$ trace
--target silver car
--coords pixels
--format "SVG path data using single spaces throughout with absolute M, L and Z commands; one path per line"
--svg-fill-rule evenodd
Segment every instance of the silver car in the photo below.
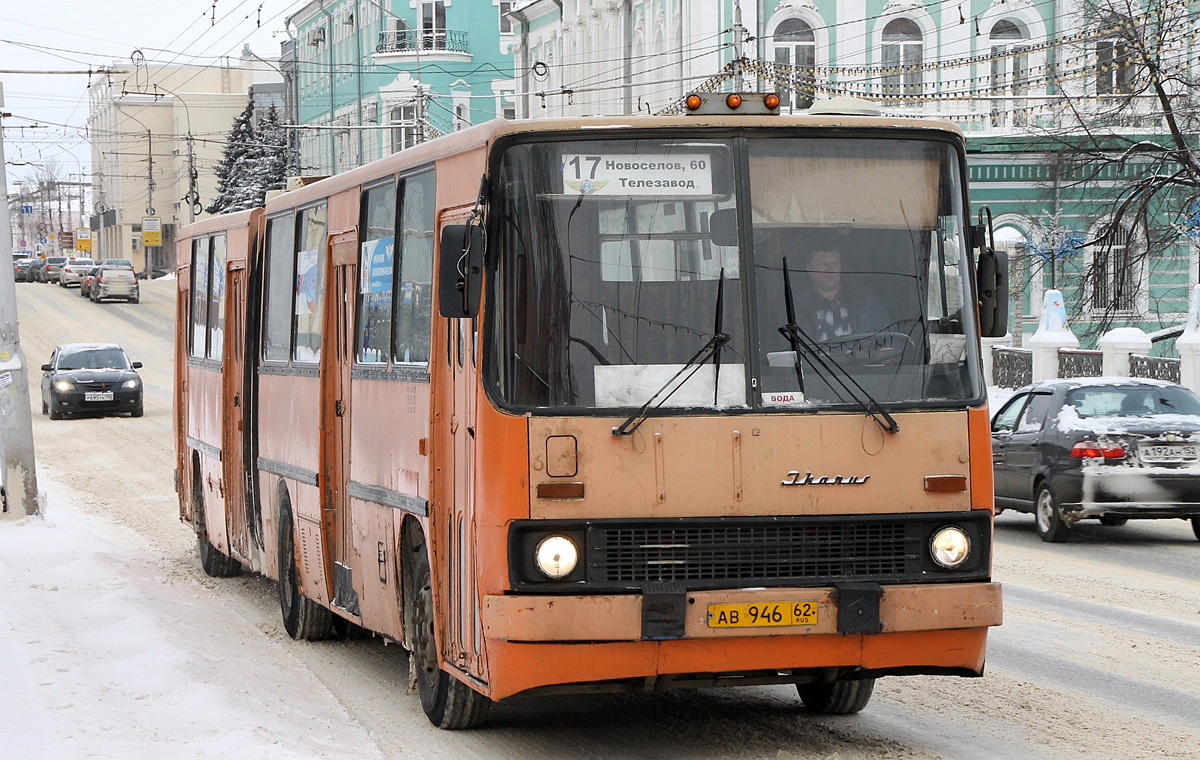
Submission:
M 78 286 L 83 275 L 87 273 L 96 263 L 90 258 L 75 258 L 62 265 L 59 275 L 58 284 L 63 287 Z
M 131 269 L 123 267 L 100 267 L 97 271 L 90 290 L 90 298 L 97 303 L 108 298 L 121 298 L 133 303 L 138 303 L 140 299 L 139 285 L 136 273 Z

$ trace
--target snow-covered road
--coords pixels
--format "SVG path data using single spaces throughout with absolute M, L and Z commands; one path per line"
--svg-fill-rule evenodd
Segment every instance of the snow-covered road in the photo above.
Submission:
M 146 283 L 141 305 L 93 304 L 53 285 L 18 284 L 23 347 L 32 365 L 41 365 L 57 342 L 113 339 L 141 361 L 148 392 L 144 419 L 51 420 L 34 414 L 40 484 L 47 501 L 46 518 L 0 521 L 0 758 L 501 758 L 545 760 L 607 758 L 1200 758 L 1200 545 L 1184 522 L 1131 523 L 1121 528 L 1081 525 L 1068 545 L 1045 545 L 1035 537 L 1030 516 L 1006 514 L 997 519 L 994 577 L 1005 585 L 1005 625 L 992 632 L 985 678 L 884 678 L 864 714 L 847 718 L 810 716 L 788 686 L 648 694 L 515 699 L 495 706 L 485 729 L 467 734 L 432 729 L 407 689 L 407 655 L 375 639 L 307 643 L 291 641 L 282 630 L 274 585 L 257 576 L 211 580 L 199 569 L 190 532 L 177 521 L 171 444 L 171 344 L 174 282 Z M 33 408 L 39 410 L 39 372 L 32 372 Z

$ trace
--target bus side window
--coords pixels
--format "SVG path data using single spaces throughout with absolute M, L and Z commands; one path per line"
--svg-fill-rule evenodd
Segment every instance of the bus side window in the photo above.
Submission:
M 390 343 L 394 286 L 396 274 L 394 270 L 396 201 L 396 182 L 390 179 L 386 184 L 369 188 L 363 192 L 359 278 L 356 328 L 356 362 L 361 363 L 387 363 Z
M 400 209 L 399 247 L 396 255 L 397 283 L 394 299 L 394 333 L 393 362 L 428 364 L 429 360 L 432 322 L 432 281 L 434 242 L 436 226 L 435 175 L 432 170 L 405 178 L 402 182 Z
M 263 337 L 263 359 L 269 362 L 287 362 L 291 354 L 291 341 L 294 255 L 293 251 L 294 217 L 289 213 L 268 220 L 266 247 L 265 317 L 262 321 Z

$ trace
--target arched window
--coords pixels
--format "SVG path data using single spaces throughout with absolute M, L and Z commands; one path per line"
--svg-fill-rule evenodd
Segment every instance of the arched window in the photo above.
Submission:
M 1097 42 L 1096 70 L 1096 92 L 1103 95 L 1128 94 L 1133 91 L 1133 58 L 1130 40 L 1133 34 L 1131 23 L 1128 19 L 1110 15 L 1104 22 L 1104 27 L 1109 30 L 1108 37 Z
M 990 33 L 991 63 L 990 90 L 992 95 L 1024 95 L 1028 90 L 1028 60 L 1026 35 L 1017 24 L 1009 20 L 999 20 L 994 24 Z M 992 125 L 1024 124 L 1023 102 L 1015 97 L 1011 102 L 998 99 L 992 99 Z
M 922 86 L 923 37 L 920 29 L 914 21 L 906 18 L 898 18 L 888 23 L 883 30 L 882 39 L 883 93 L 896 97 L 916 97 L 921 94 Z
M 780 92 L 781 104 L 785 107 L 792 106 L 794 96 L 796 107 L 805 108 L 812 104 L 813 94 L 811 87 L 815 62 L 815 37 L 811 26 L 803 20 L 796 18 L 787 18 L 778 24 L 773 35 L 773 46 L 776 63 L 795 67 L 795 77 L 799 84 L 793 91 L 784 90 Z

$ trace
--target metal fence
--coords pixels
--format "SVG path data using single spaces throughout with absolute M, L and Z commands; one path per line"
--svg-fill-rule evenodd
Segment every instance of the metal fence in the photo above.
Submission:
M 1097 377 L 1103 375 L 1103 355 L 1101 351 L 1095 350 L 1067 349 L 1061 347 L 1058 352 L 1058 377 L 1063 378 L 1086 377 Z
M 376 53 L 402 53 L 441 52 L 470 53 L 466 31 L 441 29 L 425 30 L 405 29 L 380 32 L 377 40 Z
M 993 346 L 993 384 L 999 387 L 1011 389 L 1019 388 L 1032 382 L 1032 351 L 1028 349 L 1005 346 Z
M 1148 356 L 1132 354 L 1130 358 L 1130 375 L 1133 377 L 1157 379 L 1177 383 L 1181 381 L 1180 359 Z

